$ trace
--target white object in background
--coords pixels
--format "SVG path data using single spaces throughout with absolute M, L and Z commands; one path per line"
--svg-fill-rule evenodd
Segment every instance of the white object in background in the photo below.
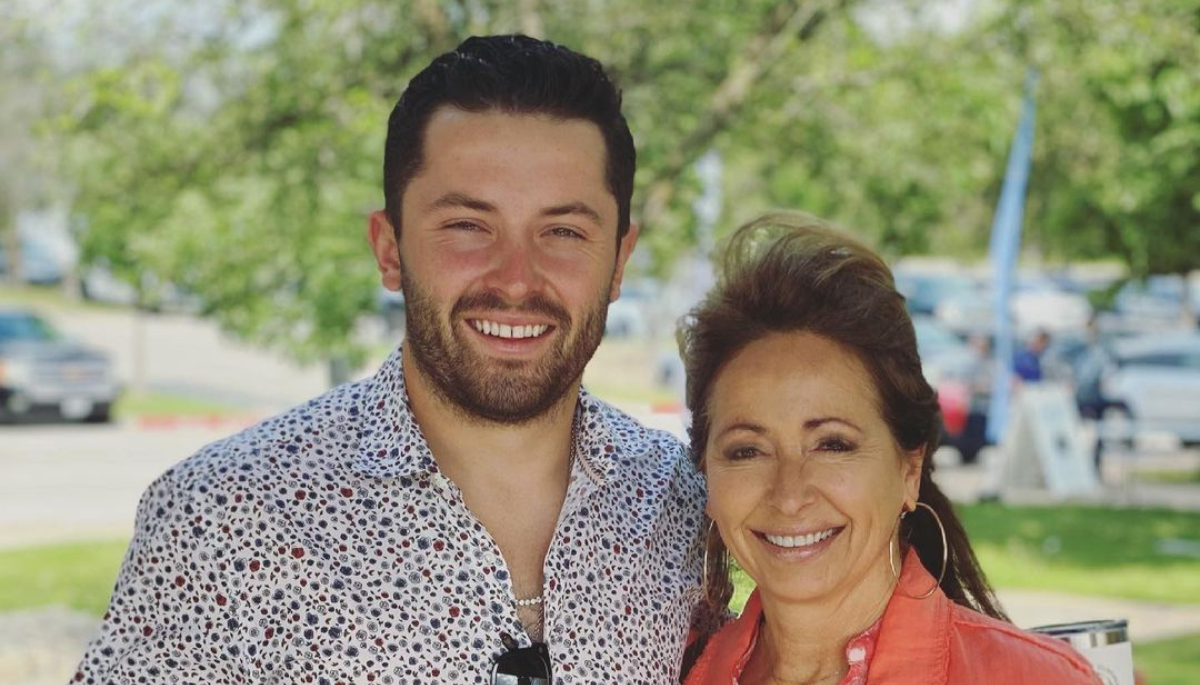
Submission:
M 1065 641 L 1087 658 L 1104 685 L 1135 685 L 1131 643 L 1128 638 L 1128 622 L 1123 619 L 1115 619 L 1061 624 L 1033 628 L 1032 631 Z
M 1001 491 L 1017 489 L 1045 489 L 1059 497 L 1088 494 L 1096 490 L 1099 484 L 1093 461 L 1094 437 L 1083 425 L 1072 396 L 1065 385 L 1054 383 L 1025 383 L 1016 394 L 1012 416 L 997 457 L 999 461 L 993 466 Z

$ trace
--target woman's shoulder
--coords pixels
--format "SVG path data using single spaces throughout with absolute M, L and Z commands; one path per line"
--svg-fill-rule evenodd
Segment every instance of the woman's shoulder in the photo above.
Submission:
M 959 679 L 955 677 L 955 671 L 964 676 L 978 671 L 1003 676 L 1001 682 L 1051 682 L 1066 685 L 1099 685 L 1100 681 L 1087 661 L 1081 654 L 1064 642 L 1031 632 L 951 602 L 951 682 L 967 682 L 970 678 Z M 989 682 L 985 678 L 971 682 Z

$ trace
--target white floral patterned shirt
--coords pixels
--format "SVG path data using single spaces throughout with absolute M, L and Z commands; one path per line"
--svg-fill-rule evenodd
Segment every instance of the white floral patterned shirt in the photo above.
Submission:
M 524 646 L 530 643 L 516 614 L 508 570 L 494 541 L 464 503 L 458 487 L 441 473 L 409 409 L 398 351 L 371 378 L 337 388 L 301 406 L 206 447 L 159 478 L 142 497 L 134 535 L 99 634 L 84 654 L 74 681 L 92 683 L 486 683 L 504 632 Z M 581 390 L 576 419 L 575 454 L 567 494 L 544 566 L 545 628 L 556 683 L 675 683 L 692 611 L 699 598 L 704 485 L 676 438 L 652 431 Z

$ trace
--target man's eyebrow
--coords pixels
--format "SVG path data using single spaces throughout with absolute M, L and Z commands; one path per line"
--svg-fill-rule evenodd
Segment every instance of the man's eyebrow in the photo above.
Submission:
M 434 201 L 429 206 L 430 210 L 450 208 L 463 208 L 483 212 L 493 212 L 497 209 L 495 205 L 479 198 L 475 198 L 459 192 L 451 192 L 443 195 Z
M 542 211 L 543 216 L 553 217 L 573 215 L 581 215 L 590 219 L 597 224 L 603 223 L 600 213 L 595 209 L 589 205 L 581 201 L 576 201 L 560 205 L 552 206 Z

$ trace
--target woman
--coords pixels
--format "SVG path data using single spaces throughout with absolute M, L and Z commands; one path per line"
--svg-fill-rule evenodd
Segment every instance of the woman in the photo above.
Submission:
M 705 562 L 705 590 L 711 607 L 724 607 L 732 593 L 726 554 L 730 554 L 758 586 L 739 619 L 690 645 L 685 660 L 685 683 L 850 685 L 1100 683 L 1084 659 L 1065 645 L 1020 630 L 1008 623 L 979 567 L 959 520 L 931 477 L 940 424 L 936 396 L 922 375 L 912 324 L 885 262 L 866 248 L 808 215 L 774 214 L 742 227 L 728 243 L 721 282 L 680 328 L 680 346 L 687 368 L 693 458 L 708 477 L 711 526 Z

